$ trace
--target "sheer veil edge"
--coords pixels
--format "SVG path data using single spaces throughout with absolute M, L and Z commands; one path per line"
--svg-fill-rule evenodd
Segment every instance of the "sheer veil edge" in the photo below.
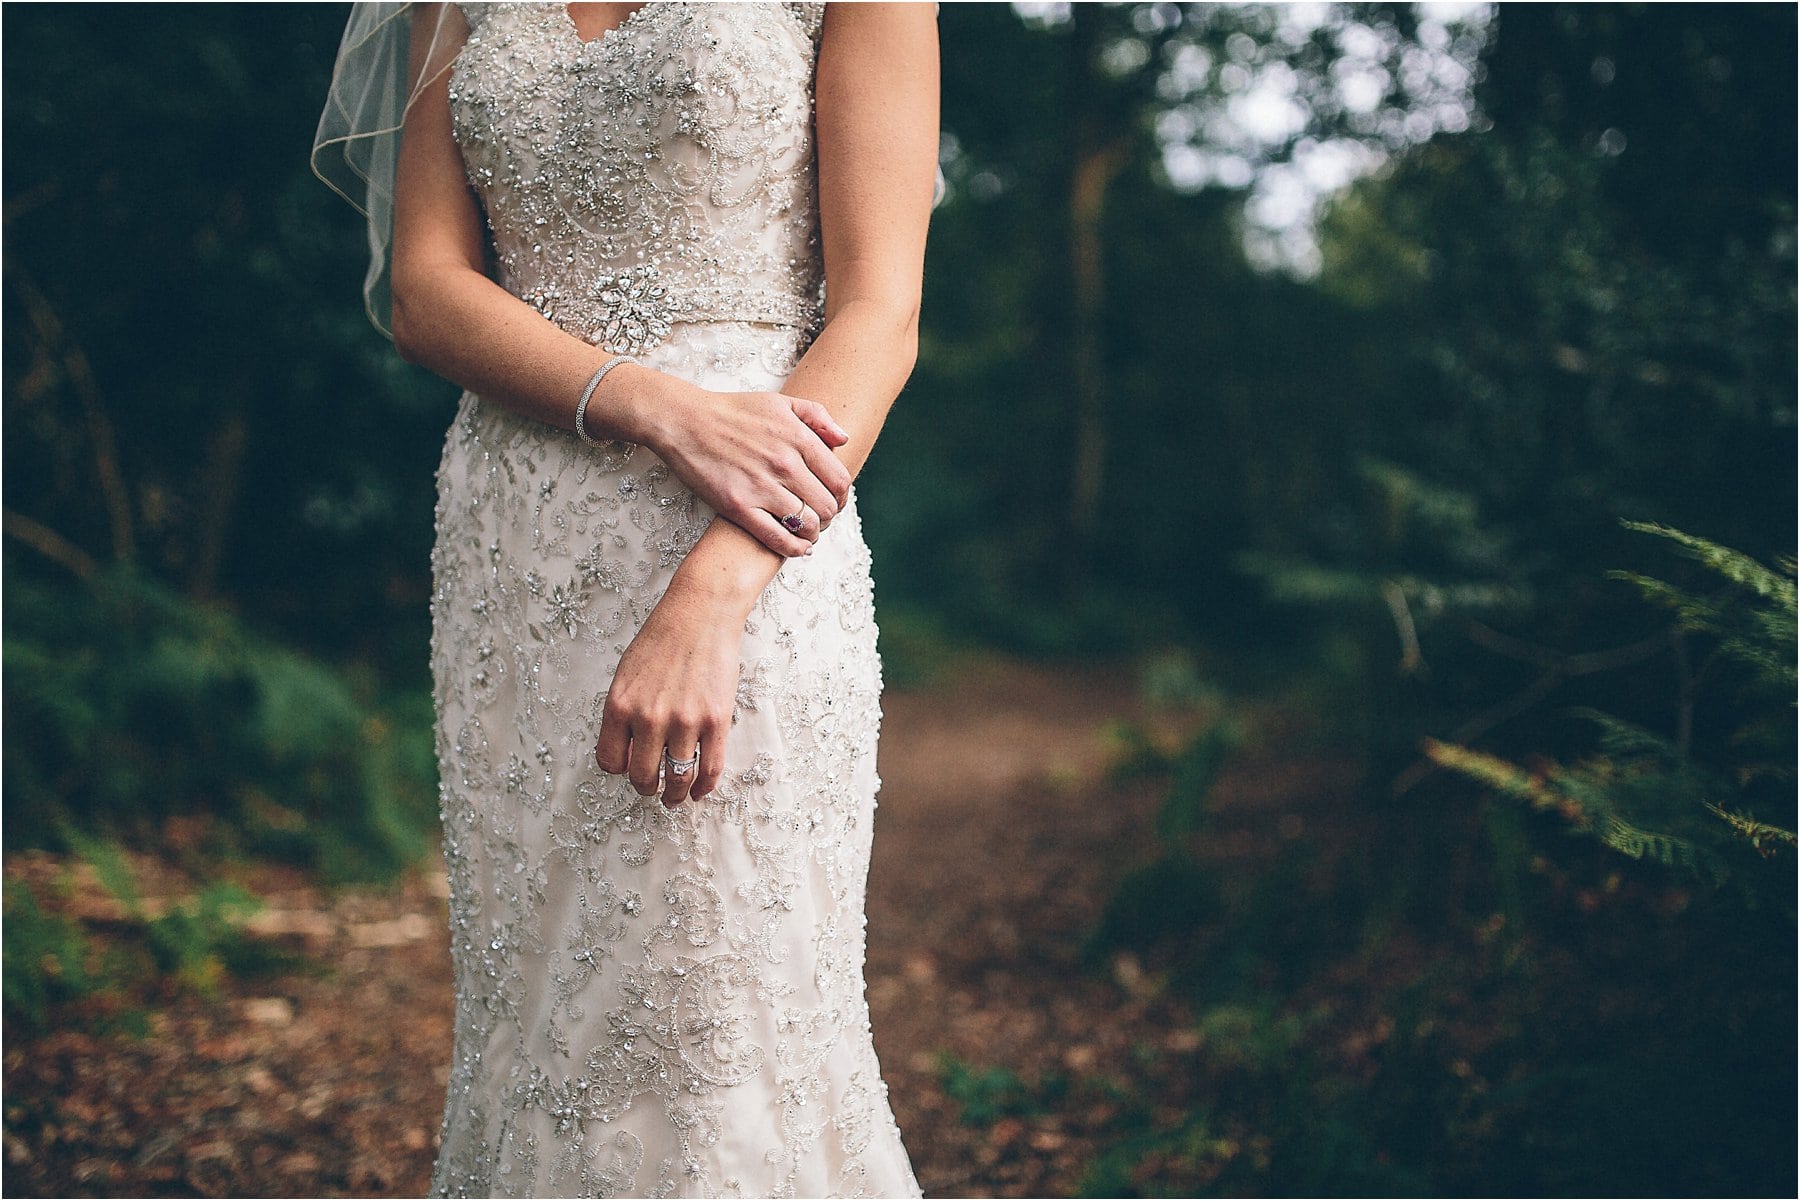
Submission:
M 469 31 L 456 4 L 358 3 L 353 5 L 339 48 L 326 101 L 311 150 L 313 173 L 365 216 L 371 260 L 363 285 L 365 309 L 375 327 L 391 338 L 390 268 L 395 184 L 402 130 L 407 112 L 428 87 L 441 86 Z

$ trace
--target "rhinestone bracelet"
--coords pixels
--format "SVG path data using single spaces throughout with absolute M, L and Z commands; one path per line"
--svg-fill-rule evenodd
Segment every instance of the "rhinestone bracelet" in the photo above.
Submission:
M 585 415 L 589 401 L 598 386 L 610 370 L 623 363 L 637 363 L 636 359 L 626 355 L 614 355 L 607 360 L 594 374 L 587 383 L 578 403 L 575 416 L 574 431 L 583 442 L 589 445 L 599 445 L 598 441 L 589 434 L 585 427 Z

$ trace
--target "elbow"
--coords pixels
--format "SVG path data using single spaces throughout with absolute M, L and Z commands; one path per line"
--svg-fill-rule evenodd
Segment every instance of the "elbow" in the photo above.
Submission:
M 446 326 L 447 300 L 454 295 L 454 271 L 437 262 L 415 255 L 397 254 L 391 266 L 390 281 L 390 332 L 397 352 L 408 363 L 432 369 L 441 356 L 440 351 L 455 340 Z
M 880 329 L 885 329 L 885 337 L 898 365 L 909 375 L 916 363 L 919 339 L 920 296 L 915 292 L 906 294 L 891 294 L 885 297 L 871 299 L 871 312 Z
M 416 344 L 400 318 L 397 309 L 390 321 L 390 336 L 396 352 L 402 360 L 411 365 L 422 365 Z
M 913 296 L 907 305 L 903 306 L 899 315 L 899 331 L 897 339 L 897 350 L 900 364 L 909 378 L 917 363 L 919 347 L 919 326 L 920 308 L 919 297 Z
M 417 300 L 415 291 L 408 280 L 396 273 L 391 282 L 390 334 L 397 352 L 404 361 L 414 365 L 424 365 L 423 332 L 417 319 Z

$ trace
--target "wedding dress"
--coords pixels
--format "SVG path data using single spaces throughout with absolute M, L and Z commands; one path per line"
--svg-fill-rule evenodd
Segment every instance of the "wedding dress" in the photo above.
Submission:
M 880 684 L 869 560 L 853 498 L 806 557 L 786 562 L 747 623 L 724 778 L 714 794 L 671 810 L 596 767 L 593 747 L 609 682 L 624 650 L 713 514 L 645 447 L 583 445 L 575 436 L 465 393 L 438 470 L 432 646 L 456 992 L 455 1044 L 432 1195 L 687 1196 L 918 1196 L 878 1068 L 864 995 L 864 903 L 875 795 Z M 585 43 L 562 4 L 464 5 L 469 32 L 448 79 L 455 134 L 490 228 L 493 277 L 569 331 L 713 390 L 778 390 L 821 323 L 822 271 L 810 116 L 822 11 L 813 5 L 653 3 Z

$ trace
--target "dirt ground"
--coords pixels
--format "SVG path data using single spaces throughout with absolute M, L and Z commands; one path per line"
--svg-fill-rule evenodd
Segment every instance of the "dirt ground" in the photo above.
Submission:
M 1067 1079 L 1128 1079 L 1136 1096 L 1179 1095 L 1179 1076 L 1199 1045 L 1186 1013 L 1151 987 L 1129 957 L 1084 971 L 1079 952 L 1112 879 L 1146 853 L 1156 789 L 1107 784 L 1106 722 L 1138 711 L 1134 683 L 1124 670 L 1033 667 L 999 661 L 963 667 L 921 691 L 890 692 L 884 701 L 880 796 L 870 888 L 868 984 L 875 1038 L 899 1123 L 925 1193 L 938 1196 L 1052 1196 L 1073 1194 L 1118 1108 L 1101 1091 L 1050 1087 Z M 9 1195 L 421 1196 L 428 1186 L 451 1044 L 452 1003 L 442 874 L 421 870 L 394 893 L 348 892 L 327 903 L 300 875 L 267 868 L 248 883 L 267 903 L 251 925 L 323 966 L 252 984 L 226 980 L 216 1000 L 175 994 L 151 1011 L 149 1038 L 62 1031 L 5 1046 L 5 1192 Z M 1315 791 L 1322 783 L 1300 773 L 1243 775 L 1221 791 Z M 6 876 L 48 886 L 65 865 L 38 855 L 9 857 Z M 90 880 L 66 904 L 103 926 L 109 902 Z M 996 1104 L 984 1121 L 964 1122 L 970 1102 Z

